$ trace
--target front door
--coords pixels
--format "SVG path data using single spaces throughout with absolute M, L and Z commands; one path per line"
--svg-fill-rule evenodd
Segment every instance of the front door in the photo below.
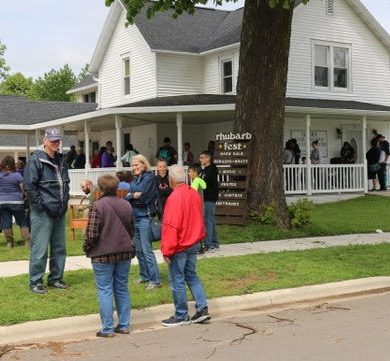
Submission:
M 348 141 L 355 151 L 355 162 L 357 163 L 361 163 L 362 161 L 362 134 L 361 130 L 351 129 L 344 129 L 343 132 L 343 142 Z

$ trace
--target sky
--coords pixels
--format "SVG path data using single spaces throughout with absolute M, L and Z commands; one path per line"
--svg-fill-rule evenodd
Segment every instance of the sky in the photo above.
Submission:
M 90 62 L 95 47 L 109 9 L 104 4 L 105 0 L 68 0 L 64 1 L 52 0 L 0 0 L 0 41 L 7 46 L 5 56 L 7 63 L 11 68 L 11 73 L 21 72 L 26 76 L 37 78 L 53 68 L 58 69 L 68 63 L 73 70 L 77 74 L 84 65 Z M 384 28 L 390 33 L 390 0 L 361 0 Z M 234 9 L 243 5 L 244 0 L 240 0 L 235 4 L 230 4 L 223 8 Z

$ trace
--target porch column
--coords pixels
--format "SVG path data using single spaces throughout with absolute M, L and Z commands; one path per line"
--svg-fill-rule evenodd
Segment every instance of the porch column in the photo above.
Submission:
M 60 147 L 59 149 L 60 153 L 63 153 L 63 140 L 60 142 Z M 59 128 L 61 137 L 63 139 L 64 135 L 64 131 L 62 127 Z
M 18 159 L 18 151 L 14 151 L 14 157 L 15 163 Z
M 182 132 L 183 124 L 182 113 L 177 113 L 176 115 L 177 135 L 177 139 L 178 145 L 177 149 L 178 155 L 178 163 L 179 165 L 183 165 L 183 151 L 182 147 L 183 143 L 182 138 Z
M 118 171 L 121 167 L 120 156 L 121 158 L 122 152 L 121 132 L 122 125 L 122 121 L 120 117 L 116 115 L 115 114 L 115 119 L 116 139 L 116 150 L 117 156 L 116 167 Z
M 312 174 L 311 167 L 310 153 L 311 151 L 310 132 L 311 122 L 311 118 L 310 114 L 305 115 L 306 128 L 305 132 L 306 146 L 306 177 L 307 193 L 308 195 L 312 195 L 312 185 L 311 178 L 312 180 L 311 172 Z
M 362 121 L 362 153 L 363 173 L 363 177 L 364 193 L 367 194 L 368 192 L 368 175 L 367 162 L 365 158 L 366 150 L 366 146 L 367 142 L 366 137 L 367 125 L 367 121 L 366 116 L 363 116 Z
M 26 161 L 28 161 L 30 154 L 30 139 L 29 134 L 30 136 L 29 131 L 26 135 Z
M 90 159 L 90 131 L 89 126 L 87 121 L 85 119 L 84 123 L 85 149 L 84 149 L 86 160 L 85 165 L 85 169 L 86 171 L 90 169 L 91 168 Z
M 40 135 L 40 131 L 41 130 L 37 129 L 35 131 L 35 136 L 36 148 L 38 148 L 39 147 L 41 143 Z

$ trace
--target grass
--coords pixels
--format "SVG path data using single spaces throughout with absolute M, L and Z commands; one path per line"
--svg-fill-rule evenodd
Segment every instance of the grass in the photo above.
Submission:
M 236 226 L 222 225 L 218 226 L 218 234 L 221 244 L 226 244 L 292 238 L 333 235 L 357 233 L 371 233 L 378 229 L 385 231 L 390 231 L 390 224 L 386 216 L 390 207 L 390 198 L 381 196 L 364 196 L 355 199 L 333 203 L 315 205 L 311 217 L 311 223 L 301 229 L 289 230 L 282 230 L 272 226 L 251 222 L 245 226 Z M 5 261 L 24 259 L 28 259 L 29 255 L 27 247 L 15 247 L 11 249 L 6 248 L 4 236 L 0 234 L 0 262 Z M 68 240 L 67 244 L 69 256 L 82 254 L 82 237 L 79 231 L 77 241 L 70 240 L 70 233 L 68 228 Z M 15 234 L 19 237 L 19 230 L 15 230 Z M 158 243 L 156 243 L 154 248 L 158 248 Z
M 294 251 L 221 258 L 201 259 L 198 263 L 198 272 L 204 284 L 208 298 L 244 294 L 269 290 L 375 276 L 390 275 L 390 244 L 338 247 L 301 251 Z M 98 304 L 92 271 L 86 270 L 66 272 L 65 279 L 72 287 L 66 291 L 52 290 L 45 296 L 32 294 L 27 288 L 28 280 L 26 275 L 6 278 L 0 278 L 0 298 L 2 302 L 0 317 L 0 325 L 6 325 L 35 320 L 50 319 L 59 317 L 89 314 L 98 312 Z M 170 290 L 167 284 L 167 265 L 160 265 L 163 287 L 152 291 L 145 291 L 144 286 L 134 284 L 133 280 L 137 278 L 138 272 L 138 266 L 131 267 L 130 285 L 133 308 L 138 309 L 154 305 L 172 303 Z

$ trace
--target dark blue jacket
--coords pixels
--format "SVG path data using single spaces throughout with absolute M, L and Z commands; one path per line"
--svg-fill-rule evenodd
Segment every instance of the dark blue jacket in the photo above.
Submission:
M 154 172 L 144 172 L 139 176 L 134 177 L 130 185 L 130 191 L 126 198 L 131 203 L 133 210 L 133 215 L 135 219 L 148 216 L 148 212 L 154 213 L 158 211 L 158 192 Z M 133 194 L 136 192 L 142 192 L 141 197 L 137 199 L 133 198 Z
M 31 206 L 45 212 L 52 217 L 61 217 L 67 210 L 69 198 L 69 178 L 68 171 L 64 156 L 60 153 L 56 153 L 54 163 L 45 152 L 41 150 L 36 150 L 29 159 L 25 167 L 23 183 L 24 183 L 24 189 L 27 193 Z

